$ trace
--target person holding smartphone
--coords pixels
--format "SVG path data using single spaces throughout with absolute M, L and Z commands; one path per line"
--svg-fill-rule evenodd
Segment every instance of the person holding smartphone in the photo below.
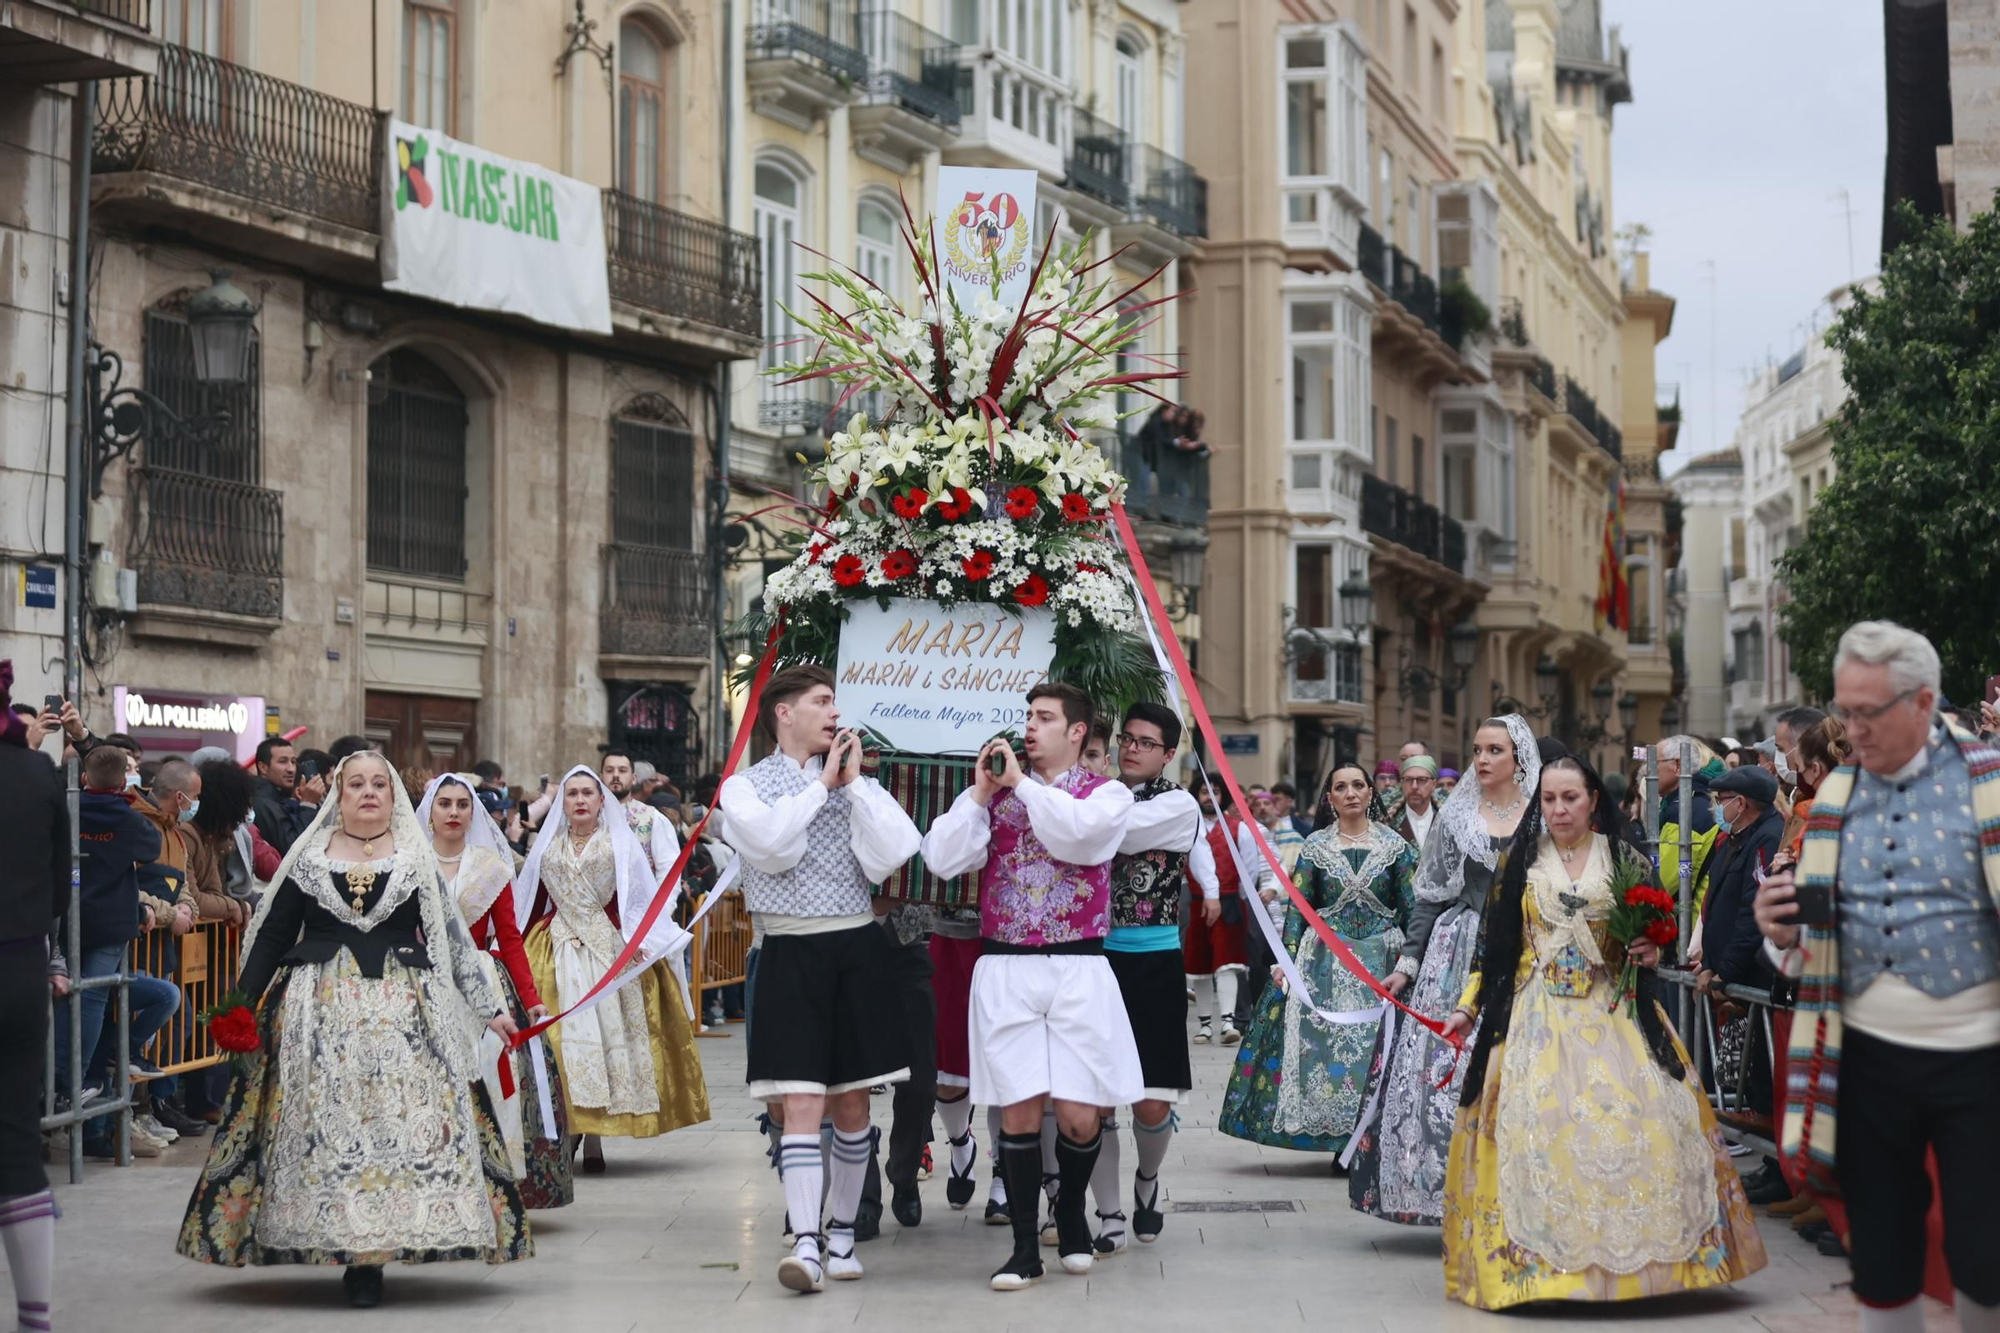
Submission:
M 2000 1103 L 2000 847 L 1981 836 L 2000 823 L 2000 751 L 1936 719 L 1941 673 L 1938 652 L 1925 637 L 1888 621 L 1852 625 L 1835 651 L 1833 715 L 1844 723 L 1853 758 L 1820 782 L 1797 868 L 1765 878 L 1754 911 L 1772 962 L 1799 982 L 1799 1012 L 1791 1027 L 1782 1156 L 1794 1183 L 1845 1196 L 1855 1285 L 1865 1333 L 1916 1333 L 1921 1330 L 1926 1224 L 1934 1190 L 1925 1157 L 1933 1153 L 1942 1187 L 1943 1247 L 1963 1330 L 2000 1330 L 2000 1219 L 1990 1203 L 2000 1189 L 2000 1138 L 1993 1130 L 1993 1108 Z

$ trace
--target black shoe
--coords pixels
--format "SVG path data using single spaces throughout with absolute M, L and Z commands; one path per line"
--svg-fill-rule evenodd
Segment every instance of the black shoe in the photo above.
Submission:
M 946 1187 L 947 1202 L 952 1209 L 964 1209 L 969 1203 L 977 1190 L 973 1173 L 977 1163 L 977 1154 L 975 1150 L 964 1174 L 950 1168 Z M 967 1139 L 977 1148 L 977 1141 L 968 1130 Z M 958 1141 L 952 1141 L 950 1146 L 953 1150 L 951 1156 L 955 1156 Z
M 1839 1258 L 1847 1256 L 1848 1252 L 1837 1235 L 1830 1231 L 1820 1237 L 1815 1243 L 1819 1253 L 1826 1256 Z
M 987 1225 L 998 1226 L 1011 1224 L 1011 1211 L 1009 1203 L 988 1199 L 984 1213 L 984 1220 Z
M 880 1234 L 881 1204 L 864 1200 L 858 1206 L 854 1229 L 856 1242 L 865 1242 L 878 1238 Z
M 1158 1197 L 1157 1176 L 1150 1179 L 1135 1173 L 1134 1182 L 1135 1207 L 1132 1216 L 1132 1233 L 1142 1243 L 1152 1243 L 1163 1229 L 1164 1215 L 1157 1209 Z M 1149 1183 L 1153 1186 L 1150 1195 L 1142 1194 L 1143 1187 Z
M 922 1217 L 922 1207 L 921 1198 L 914 1186 L 906 1190 L 899 1186 L 894 1190 L 891 1207 L 893 1215 L 902 1227 L 913 1228 L 921 1225 Z
M 374 1308 L 380 1304 L 383 1292 L 383 1268 L 378 1265 L 350 1265 L 344 1270 L 343 1281 L 350 1305 L 356 1308 Z
M 1818 1222 L 1809 1224 L 1796 1230 L 1796 1234 L 1808 1242 L 1817 1245 L 1820 1238 L 1831 1234 L 1831 1228 L 1827 1223 Z
M 1038 1282 L 1044 1276 L 1044 1267 L 1037 1250 L 1017 1248 L 1009 1261 L 993 1274 L 989 1282 L 990 1288 L 995 1291 L 1011 1291 L 1020 1289 Z
M 1792 1198 L 1792 1192 L 1780 1174 L 1773 1172 L 1771 1178 L 1751 1183 L 1746 1179 L 1746 1199 L 1754 1207 L 1783 1201 Z
M 192 1138 L 209 1134 L 215 1127 L 206 1122 L 190 1117 L 169 1102 L 155 1100 L 153 1104 L 153 1114 L 163 1125 L 184 1137 Z

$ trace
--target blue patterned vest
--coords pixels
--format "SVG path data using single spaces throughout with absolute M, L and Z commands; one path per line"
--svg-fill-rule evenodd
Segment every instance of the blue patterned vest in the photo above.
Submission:
M 744 861 L 740 874 L 746 907 L 753 912 L 792 916 L 823 917 L 863 914 L 871 912 L 871 886 L 850 842 L 850 791 L 844 787 L 832 791 L 808 826 L 806 852 L 793 869 L 778 875 L 762 871 Z M 768 805 L 800 792 L 817 780 L 781 753 L 773 753 L 744 773 L 761 801 Z
M 1928 768 L 1905 781 L 1895 782 L 1863 772 L 1858 776 L 1842 827 L 1838 890 L 1842 992 L 1858 996 L 1881 972 L 1889 971 L 1936 999 L 2000 977 L 2000 924 L 1986 891 L 1968 769 L 1956 744 L 1931 744 Z
M 1140 853 L 1117 855 L 1111 864 L 1111 923 L 1113 928 L 1177 926 L 1185 871 L 1192 845 L 1179 850 L 1158 849 Z M 1163 776 L 1132 790 L 1135 802 L 1150 800 L 1182 789 L 1170 779 Z

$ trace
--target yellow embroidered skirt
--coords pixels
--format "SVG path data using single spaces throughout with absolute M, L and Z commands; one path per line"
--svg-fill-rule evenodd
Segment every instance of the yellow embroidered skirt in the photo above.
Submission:
M 640 1138 L 657 1136 L 711 1118 L 707 1093 L 693 1031 L 677 979 L 668 963 L 661 961 L 629 984 L 643 995 L 659 1110 L 642 1114 L 611 1114 L 601 1107 L 579 1106 L 572 1098 L 567 1105 L 569 1133 Z M 557 982 L 551 938 L 546 923 L 537 923 L 526 934 L 524 946 L 537 989 L 554 1012 L 576 997 L 561 995 Z M 545 1034 L 558 1064 L 562 1058 L 563 1024 L 558 1024 Z
M 1471 1306 L 1490 1310 L 1543 1300 L 1616 1301 L 1733 1283 L 1766 1266 L 1765 1250 L 1707 1102 L 1691 1079 L 1674 1080 L 1653 1061 L 1637 1023 L 1610 1005 L 1611 986 L 1602 978 L 1582 997 L 1553 996 L 1531 972 L 1516 996 L 1508 1038 L 1492 1048 L 1478 1102 L 1459 1110 L 1447 1168 L 1443 1218 L 1446 1295 Z M 1675 1040 L 1684 1067 L 1693 1067 Z

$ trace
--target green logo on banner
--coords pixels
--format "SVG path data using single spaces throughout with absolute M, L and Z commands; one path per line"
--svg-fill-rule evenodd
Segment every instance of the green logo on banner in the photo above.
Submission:
M 425 137 L 419 136 L 413 140 L 398 138 L 396 146 L 399 173 L 395 199 L 396 209 L 400 211 L 413 202 L 420 208 L 428 208 L 434 201 L 434 191 L 425 174 L 428 145 Z

